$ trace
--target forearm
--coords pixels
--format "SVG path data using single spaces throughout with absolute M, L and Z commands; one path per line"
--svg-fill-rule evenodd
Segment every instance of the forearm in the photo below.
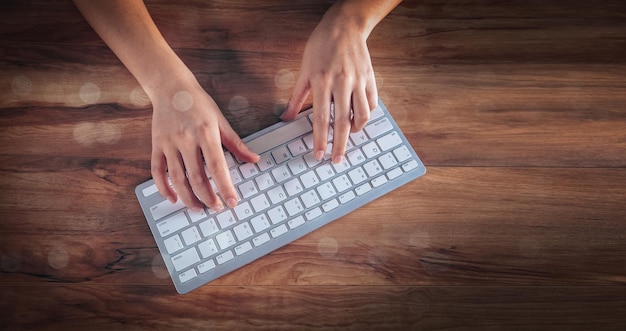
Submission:
M 357 33 L 361 34 L 364 39 L 366 39 L 378 23 L 392 11 L 402 0 L 339 0 L 327 11 L 321 22 L 325 25 L 329 24 L 338 29 L 334 32 L 341 33 L 341 30 L 349 29 Z
M 160 84 L 165 81 L 172 81 L 176 78 L 190 80 L 194 77 L 189 70 L 167 43 L 152 20 L 142 0 L 112 0 L 104 1 L 82 0 L 74 0 L 75 4 L 92 27 L 112 50 L 138 81 L 149 95 L 156 89 L 161 88 Z

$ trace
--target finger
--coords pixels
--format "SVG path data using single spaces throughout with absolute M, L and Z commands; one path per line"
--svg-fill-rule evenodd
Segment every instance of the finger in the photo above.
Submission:
M 258 154 L 249 149 L 247 145 L 243 142 L 239 136 L 232 128 L 225 119 L 220 123 L 221 140 L 223 145 L 230 151 L 240 160 L 246 162 L 250 162 L 255 163 L 259 161 L 260 157 Z
M 232 183 L 230 175 L 223 151 L 220 143 L 215 143 L 220 141 L 218 136 L 206 136 L 201 146 L 207 168 L 224 202 L 231 208 L 233 208 L 237 205 L 238 197 L 234 187 Z
M 302 107 L 311 89 L 309 77 L 301 71 L 296 82 L 290 99 L 288 103 L 287 108 L 281 116 L 281 120 L 286 121 L 293 119 L 298 114 Z
M 206 205 L 217 212 L 222 209 L 222 205 L 212 188 L 206 173 L 204 169 L 204 165 L 202 161 L 202 156 L 198 148 L 194 148 L 188 150 L 183 153 L 183 161 L 185 165 L 188 181 L 193 193 Z
M 345 88 L 341 88 L 338 93 L 333 95 L 334 109 L 333 139 L 332 158 L 332 163 L 341 163 L 345 152 L 346 145 L 350 131 L 351 125 L 351 100 L 350 91 Z
M 178 196 L 185 205 L 191 209 L 198 210 L 202 208 L 202 203 L 197 198 L 193 192 L 186 176 L 183 160 L 178 151 L 176 149 L 165 154 L 170 179 L 175 190 Z
M 313 87 L 313 103 L 314 107 L 313 116 L 313 136 L 314 154 L 317 160 L 321 160 L 325 153 L 327 147 L 330 115 L 330 106 L 331 100 L 330 91 L 327 90 L 323 87 Z
M 357 132 L 363 129 L 369 120 L 371 110 L 374 110 L 370 106 L 366 93 L 365 88 L 355 90 L 352 97 L 353 113 L 351 132 Z
M 373 71 L 372 72 L 372 73 L 366 84 L 365 92 L 367 97 L 368 104 L 371 112 L 372 111 L 378 106 L 378 95 L 377 86 L 375 78 Z
M 170 202 L 175 203 L 177 200 L 177 196 L 173 189 L 169 185 L 167 173 L 167 166 L 165 157 L 160 149 L 153 148 L 151 160 L 151 173 L 158 190 L 163 197 L 167 198 Z

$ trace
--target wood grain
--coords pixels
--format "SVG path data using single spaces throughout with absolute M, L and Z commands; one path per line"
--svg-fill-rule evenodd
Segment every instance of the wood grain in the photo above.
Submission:
M 2 2 L 0 12 L 0 330 L 107 329 L 277 329 L 418 330 L 426 329 L 533 330 L 624 330 L 626 322 L 626 3 L 615 0 L 593 3 L 586 1 L 405 1 L 380 24 L 368 40 L 380 96 L 428 168 L 426 175 L 273 253 L 184 296 L 176 294 L 133 193 L 134 187 L 150 177 L 151 105 L 143 90 L 82 18 L 70 0 Z M 244 136 L 277 122 L 299 70 L 301 53 L 310 33 L 331 3 L 326 1 L 181 1 L 147 0 L 148 7 L 161 31 L 215 100 L 237 132 Z

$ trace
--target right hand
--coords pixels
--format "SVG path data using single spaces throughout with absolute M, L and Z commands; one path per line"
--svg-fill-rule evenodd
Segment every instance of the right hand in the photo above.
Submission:
M 176 202 L 179 197 L 189 209 L 200 211 L 204 204 L 217 212 L 223 208 L 222 200 L 231 208 L 237 205 L 238 196 L 232 182 L 222 148 L 222 144 L 240 160 L 246 162 L 258 162 L 259 156 L 246 146 L 229 124 L 214 101 L 195 80 L 191 82 L 167 82 L 168 87 L 151 91 L 149 96 L 153 104 L 151 172 L 159 192 L 171 202 Z M 222 202 L 212 187 L 205 171 L 204 162 L 220 194 Z M 172 181 L 173 188 L 168 184 L 167 173 Z

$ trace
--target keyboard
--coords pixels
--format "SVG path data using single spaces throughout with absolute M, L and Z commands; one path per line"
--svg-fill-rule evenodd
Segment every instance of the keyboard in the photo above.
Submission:
M 240 163 L 229 151 L 225 153 L 232 181 L 238 190 L 240 201 L 234 209 L 226 207 L 218 213 L 207 208 L 197 213 L 188 209 L 181 202 L 171 203 L 159 194 L 153 180 L 137 185 L 135 192 L 148 224 L 176 289 L 182 295 L 225 274 L 233 271 L 329 223 L 375 199 L 423 175 L 426 169 L 383 103 L 379 102 L 378 107 L 371 114 L 369 122 L 362 131 L 350 134 L 343 163 L 334 164 L 329 159 L 332 146 L 332 123 L 329 134 L 329 146 L 325 157 L 320 162 L 313 156 L 312 109 L 304 111 L 291 121 L 277 123 L 243 139 L 251 149 L 262 157 L 258 163 Z

